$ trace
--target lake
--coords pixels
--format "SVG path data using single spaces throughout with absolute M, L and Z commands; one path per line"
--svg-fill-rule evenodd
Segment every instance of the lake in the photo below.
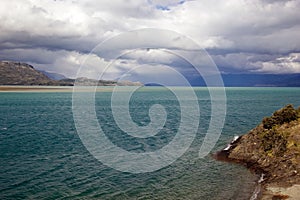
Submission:
M 254 189 L 257 177 L 242 166 L 216 161 L 209 155 L 203 158 L 199 158 L 199 149 L 207 132 L 211 116 L 211 105 L 210 96 L 206 88 L 194 88 L 200 109 L 199 127 L 196 131 L 196 135 L 188 150 L 173 163 L 155 171 L 144 173 L 132 173 L 119 171 L 104 164 L 98 160 L 88 151 L 77 133 L 72 112 L 72 92 L 0 92 L 0 99 L 0 195 L 0 199 L 166 199 L 210 199 L 214 200 L 239 199 L 249 199 Z M 146 126 L 150 123 L 149 110 L 152 105 L 159 104 L 163 106 L 167 115 L 164 126 L 159 130 L 157 135 L 146 138 L 133 138 L 120 129 L 114 120 L 111 105 L 111 90 L 104 90 L 95 94 L 95 104 L 96 116 L 103 131 L 113 144 L 129 152 L 140 153 L 156 151 L 171 143 L 179 129 L 181 106 L 172 92 L 159 87 L 145 87 L 132 94 L 129 105 L 129 111 L 133 122 L 140 126 Z M 300 106 L 300 88 L 226 88 L 227 108 L 225 123 L 222 133 L 211 153 L 221 150 L 234 136 L 244 134 L 259 124 L 263 117 L 269 116 L 276 110 L 289 103 L 296 107 Z M 175 90 L 185 90 L 185 88 L 175 88 Z M 91 127 L 86 127 L 86 132 Z M 120 104 L 123 98 L 119 98 Z

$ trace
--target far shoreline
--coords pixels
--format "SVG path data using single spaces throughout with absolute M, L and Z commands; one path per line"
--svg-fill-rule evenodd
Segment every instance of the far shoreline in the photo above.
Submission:
M 28 86 L 22 85 L 0 85 L 0 92 L 72 92 L 73 88 L 72 86 L 37 86 L 33 85 Z
M 70 86 L 40 85 L 0 85 L 0 93 L 7 92 L 54 92 L 52 93 L 59 92 L 73 92 L 74 86 Z M 187 88 L 193 88 L 193 90 L 223 89 L 227 90 L 244 89 L 256 90 L 259 89 L 267 90 L 276 88 L 280 89 L 287 88 L 294 89 L 298 90 L 300 87 L 242 87 L 244 86 L 238 87 L 217 87 L 195 86 L 190 87 L 184 86 L 168 86 L 168 87 L 180 90 L 180 89 Z M 113 91 L 115 86 L 97 86 L 96 92 L 111 92 Z M 79 86 L 83 88 L 76 91 L 83 92 L 89 92 L 94 91 L 94 86 Z M 145 85 L 140 87 L 147 88 L 153 88 L 150 90 L 164 88 L 164 86 L 149 86 Z M 134 86 L 121 86 L 119 87 L 124 87 L 124 91 L 126 87 L 136 87 Z
M 35 85 L 0 85 L 0 93 L 9 92 L 7 93 L 20 92 L 28 93 L 35 92 L 39 92 L 43 93 L 50 92 L 48 93 L 67 92 L 73 92 L 74 86 L 55 86 Z M 112 92 L 114 87 L 112 86 L 97 86 L 96 92 Z M 82 89 L 79 89 L 76 91 L 81 92 L 93 92 L 94 90 L 94 86 L 82 86 Z

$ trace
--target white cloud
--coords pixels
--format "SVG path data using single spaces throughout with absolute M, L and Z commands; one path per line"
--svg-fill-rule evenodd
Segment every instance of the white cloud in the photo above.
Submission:
M 125 57 L 129 59 L 133 59 L 136 60 L 140 63 L 157 63 L 170 64 L 176 60 L 176 56 L 165 49 L 135 49 L 135 50 L 128 52 L 124 55 L 121 57 Z
M 88 15 L 78 6 L 68 1 L 33 1 L 25 0 L 23 1 L 12 0 L 8 1 L 1 2 L 2 6 L 1 11 L 1 21 L 6 22 L 1 24 L 1 29 L 6 31 L 13 32 L 28 32 L 34 35 L 50 36 L 55 35 L 60 36 L 64 36 L 85 35 L 88 30 L 86 26 L 89 22 Z M 66 9 L 68 10 L 66 13 Z
M 300 53 L 292 53 L 288 55 L 283 57 L 279 57 L 272 61 L 266 62 L 260 62 L 254 63 L 260 67 L 256 70 L 254 70 L 255 72 L 274 73 L 300 73 Z

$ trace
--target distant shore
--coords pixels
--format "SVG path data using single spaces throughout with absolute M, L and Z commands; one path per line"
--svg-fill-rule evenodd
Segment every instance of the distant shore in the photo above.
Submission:
M 73 92 L 73 90 L 74 86 L 38 86 L 32 85 L 34 86 L 28 85 L 30 86 L 18 85 L 0 85 L 0 93 L 3 92 Z M 96 91 L 97 92 L 111 92 L 114 90 L 115 86 L 97 86 Z M 77 86 L 79 87 L 75 90 L 78 92 L 94 92 L 94 86 Z M 134 86 L 119 86 L 122 87 L 122 91 L 126 91 L 126 88 L 129 87 L 136 87 Z
M 0 86 L 0 92 L 70 92 L 72 91 L 73 87 L 69 86 Z

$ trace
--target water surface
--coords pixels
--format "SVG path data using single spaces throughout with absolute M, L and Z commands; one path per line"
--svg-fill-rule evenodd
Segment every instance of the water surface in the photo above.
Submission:
M 122 173 L 104 165 L 89 154 L 76 133 L 72 112 L 72 92 L 42 92 L 38 93 L 24 92 L 0 93 L 0 199 L 7 199 L 148 199 L 246 199 L 250 197 L 255 185 L 256 177 L 242 166 L 215 161 L 209 156 L 202 159 L 198 159 L 199 148 L 207 130 L 210 117 L 210 96 L 205 88 L 195 88 L 201 110 L 200 125 L 197 136 L 189 150 L 179 159 L 171 165 L 155 172 L 139 174 Z M 165 107 L 168 114 L 166 125 L 158 137 L 145 140 L 139 140 L 130 137 L 120 130 L 113 121 L 110 105 L 111 92 L 96 92 L 96 106 L 97 116 L 108 137 L 117 145 L 129 151 L 139 152 L 154 151 L 168 144 L 172 139 L 178 127 L 180 108 L 175 96 L 170 92 L 150 87 L 141 90 L 133 95 L 130 104 L 131 117 L 137 124 L 142 125 L 149 123 L 148 108 L 155 103 L 159 103 Z M 262 118 L 289 103 L 300 106 L 300 88 L 227 88 L 227 115 L 225 125 L 221 136 L 213 151 L 216 151 L 224 147 L 236 135 L 241 135 L 259 124 Z

